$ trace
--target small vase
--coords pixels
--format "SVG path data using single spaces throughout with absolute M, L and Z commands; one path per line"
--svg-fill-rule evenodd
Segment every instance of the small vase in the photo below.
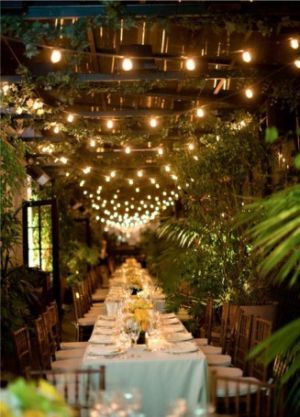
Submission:
M 146 331 L 141 330 L 139 334 L 139 336 L 137 340 L 137 344 L 144 344 L 146 343 L 145 332 Z

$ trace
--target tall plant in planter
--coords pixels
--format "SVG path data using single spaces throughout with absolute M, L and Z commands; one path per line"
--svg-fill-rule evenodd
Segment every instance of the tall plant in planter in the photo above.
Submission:
M 179 218 L 171 218 L 161 225 L 157 235 L 169 243 L 161 255 L 162 261 L 167 259 L 173 265 L 178 283 L 186 282 L 193 297 L 200 303 L 206 298 L 209 289 L 215 298 L 232 300 L 239 303 L 261 301 L 265 288 L 263 281 L 258 279 L 252 260 L 252 246 L 247 243 L 240 230 L 234 229 L 234 217 L 241 212 L 247 201 L 254 196 L 260 196 L 265 188 L 264 164 L 270 160 L 272 153 L 268 152 L 259 132 L 259 119 L 241 112 L 233 114 L 226 122 L 214 118 L 210 126 L 211 133 L 199 135 L 194 131 L 190 133 L 192 147 L 188 147 L 174 160 L 170 162 L 178 180 L 183 208 Z

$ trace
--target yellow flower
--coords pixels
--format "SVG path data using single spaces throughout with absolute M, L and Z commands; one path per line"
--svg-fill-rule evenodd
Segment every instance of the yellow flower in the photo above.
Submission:
M 12 411 L 9 406 L 5 403 L 1 401 L 0 402 L 0 416 L 3 417 L 13 417 L 13 415 Z
M 22 417 L 45 417 L 45 414 L 41 411 L 33 409 L 28 409 L 30 410 L 27 410 L 22 413 Z
M 38 387 L 39 392 L 43 395 L 44 395 L 48 398 L 53 399 L 60 402 L 63 402 L 63 399 L 55 387 L 50 384 L 44 380 L 39 380 Z

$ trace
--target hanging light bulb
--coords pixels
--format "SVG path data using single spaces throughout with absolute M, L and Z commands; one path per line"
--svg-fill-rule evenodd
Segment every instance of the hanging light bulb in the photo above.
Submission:
M 293 49 L 298 49 L 299 47 L 299 40 L 296 38 L 290 38 L 290 47 Z
M 300 58 L 296 58 L 298 59 L 295 59 L 294 64 L 297 69 L 300 69 Z
M 131 152 L 131 148 L 128 146 L 125 147 L 125 152 L 126 154 L 130 154 Z
M 200 118 L 203 118 L 205 114 L 205 113 L 204 109 L 200 107 L 201 108 L 197 108 L 196 111 L 196 116 Z
M 165 167 L 164 167 L 166 172 L 170 172 L 171 169 L 169 165 L 165 165 Z
M 153 178 L 150 178 L 150 180 L 151 184 L 155 184 L 156 182 L 157 181 Z
M 243 51 L 242 56 L 242 60 L 247 63 L 251 62 L 252 60 L 252 55 L 250 51 Z
M 128 181 L 129 185 L 133 185 L 134 182 L 133 179 L 128 179 Z
M 114 125 L 114 123 L 112 119 L 108 119 L 110 120 L 107 120 L 106 125 L 108 129 L 112 129 Z
M 60 161 L 64 164 L 65 164 L 69 161 L 68 160 L 66 157 L 62 156 L 61 158 L 60 156 Z
M 129 71 L 133 69 L 133 63 L 131 59 L 129 58 L 124 58 L 122 61 L 122 69 L 125 71 Z
M 50 58 L 52 63 L 56 64 L 56 63 L 60 62 L 62 58 L 62 54 L 61 54 L 60 50 L 55 49 L 53 50 L 52 50 Z
M 158 155 L 163 155 L 164 151 L 164 149 L 162 148 L 158 148 Z
M 157 119 L 155 117 L 151 117 L 149 121 L 149 125 L 153 128 L 157 127 L 158 123 Z
M 194 71 L 196 68 L 196 61 L 192 58 L 187 58 L 185 62 L 185 66 L 188 71 Z
M 144 174 L 142 170 L 138 170 L 137 172 L 137 176 L 139 177 L 143 177 L 143 173 Z
M 67 121 L 70 123 L 72 123 L 74 120 L 74 115 L 70 113 L 69 113 L 67 117 Z
M 135 190 L 136 193 L 139 193 L 140 192 L 140 188 L 137 187 Z
M 253 98 L 254 94 L 254 92 L 252 88 L 246 88 L 244 92 L 246 97 L 246 98 L 251 99 Z
M 89 174 L 91 172 L 91 168 L 92 167 L 88 166 L 82 169 L 82 170 L 84 174 Z

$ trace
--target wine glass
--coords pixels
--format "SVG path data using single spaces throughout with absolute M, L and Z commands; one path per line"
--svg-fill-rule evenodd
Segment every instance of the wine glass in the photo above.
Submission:
M 139 325 L 135 322 L 133 322 L 130 329 L 130 333 L 129 333 L 132 340 L 135 346 L 137 343 L 137 341 L 139 336 L 140 330 Z

